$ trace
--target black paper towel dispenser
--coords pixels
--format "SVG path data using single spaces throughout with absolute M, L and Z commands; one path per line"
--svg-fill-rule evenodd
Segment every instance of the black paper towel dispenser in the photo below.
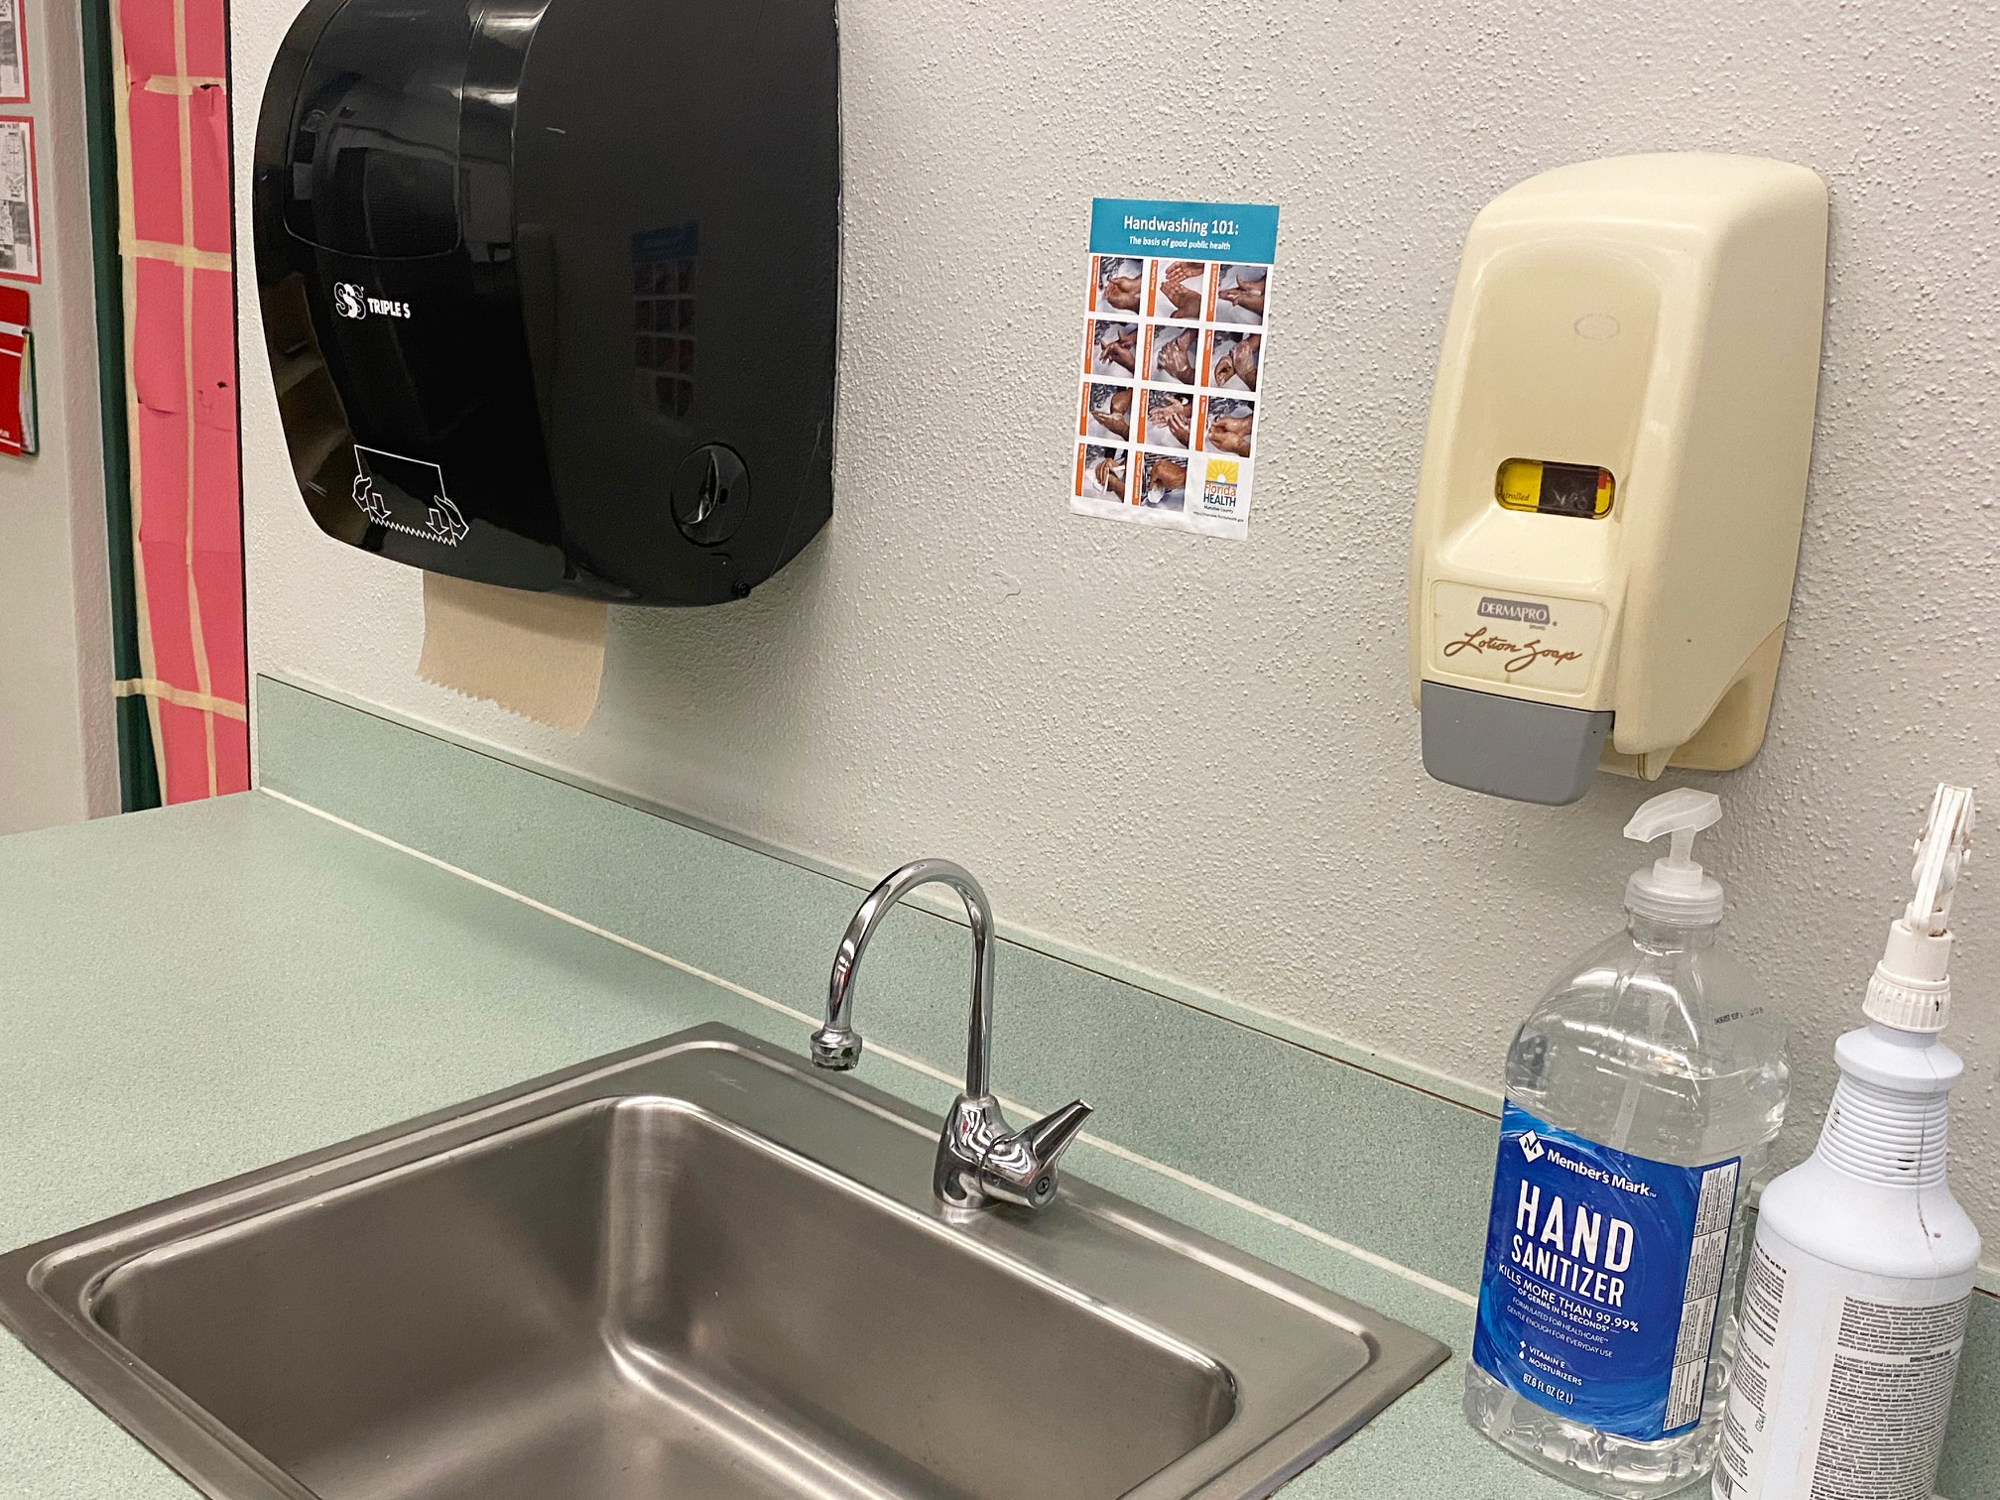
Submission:
M 313 520 L 331 537 L 413 566 L 497 584 L 654 604 L 705 604 L 743 596 L 792 558 L 830 517 L 838 281 L 840 161 L 835 7 L 826 0 L 311 0 L 291 27 L 267 83 L 257 130 L 253 200 L 258 280 L 267 342 L 294 472 Z

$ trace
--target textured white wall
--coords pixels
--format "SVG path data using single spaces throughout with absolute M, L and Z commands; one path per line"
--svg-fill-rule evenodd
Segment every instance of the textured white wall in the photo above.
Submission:
M 508 744 L 702 815 L 868 871 L 932 852 L 961 858 L 990 882 L 1004 917 L 1449 1073 L 1495 1085 L 1508 1035 L 1557 962 L 1615 925 L 1622 878 L 1641 856 L 1618 832 L 1646 788 L 1608 777 L 1582 806 L 1554 812 L 1475 798 L 1424 778 L 1405 681 L 1405 552 L 1432 366 L 1464 228 L 1485 200 L 1536 170 L 1595 155 L 1695 147 L 1764 153 L 1812 165 L 1833 189 L 1831 281 L 1819 426 L 1796 606 L 1770 744 L 1747 771 L 1712 779 L 1730 814 L 1711 858 L 1732 892 L 1731 936 L 1796 1025 L 1797 1119 L 1817 1118 L 1832 1084 L 1831 1039 L 1849 1024 L 1901 890 L 1917 813 L 1937 778 L 1984 781 L 2000 817 L 1996 496 L 2000 496 L 2000 103 L 1993 86 L 2000 8 L 1661 1 L 1370 0 L 1338 5 L 846 0 L 843 27 L 848 210 L 837 515 L 827 535 L 744 606 L 693 612 L 613 610 L 602 707 L 580 739 L 561 738 L 418 682 L 419 577 L 320 538 L 293 493 L 246 285 L 244 382 L 252 659 Z M 1087 199 L 1097 193 L 1280 202 L 1277 314 L 1251 540 L 1236 545 L 1070 517 L 1065 505 Z M 1957 1099 L 1960 1192 L 2000 1243 L 2000 881 L 1976 874 L 1962 901 L 1957 1042 L 1973 1068 Z M 235 60 L 241 142 L 293 0 L 238 0 Z
M 26 27 L 31 105 L 0 105 L 0 111 L 34 118 L 43 256 L 42 283 L 28 287 L 35 338 L 41 452 L 33 458 L 0 457 L 0 834 L 58 824 L 118 810 L 109 613 L 79 15 L 72 7 L 33 8 Z

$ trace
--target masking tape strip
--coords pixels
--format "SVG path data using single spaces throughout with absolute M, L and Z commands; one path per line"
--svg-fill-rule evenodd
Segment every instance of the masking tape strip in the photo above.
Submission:
M 210 693 L 181 689 L 161 680 L 149 678 L 120 679 L 113 683 L 114 697 L 143 696 L 179 706 L 186 707 L 247 723 L 247 709 L 245 705 Z
M 232 259 L 227 252 L 201 250 L 189 246 L 126 237 L 121 239 L 120 254 L 128 258 L 142 258 L 165 261 L 188 268 L 227 271 L 232 269 Z

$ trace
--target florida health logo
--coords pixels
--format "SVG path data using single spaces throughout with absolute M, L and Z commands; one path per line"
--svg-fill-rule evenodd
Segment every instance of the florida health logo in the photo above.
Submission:
M 1518 1144 L 1525 1158 L 1531 1162 L 1539 1161 L 1546 1153 L 1535 1132 L 1529 1131 L 1520 1136 Z
M 1201 498 L 1201 514 L 1233 517 L 1238 513 L 1239 499 L 1240 467 L 1236 460 L 1213 459 L 1207 462 Z

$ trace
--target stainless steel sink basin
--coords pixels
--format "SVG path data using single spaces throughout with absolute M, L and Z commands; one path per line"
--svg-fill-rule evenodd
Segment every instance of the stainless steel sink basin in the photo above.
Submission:
M 730 1028 L 707 1026 L 0 1257 L 0 1321 L 207 1495 L 255 1500 L 1094 1500 L 1264 1496 L 1355 1429 L 1445 1357 L 1437 1342 L 1072 1177 L 1052 1209 L 952 1215 L 929 1192 L 935 1120 L 875 1089 L 823 1075 Z

